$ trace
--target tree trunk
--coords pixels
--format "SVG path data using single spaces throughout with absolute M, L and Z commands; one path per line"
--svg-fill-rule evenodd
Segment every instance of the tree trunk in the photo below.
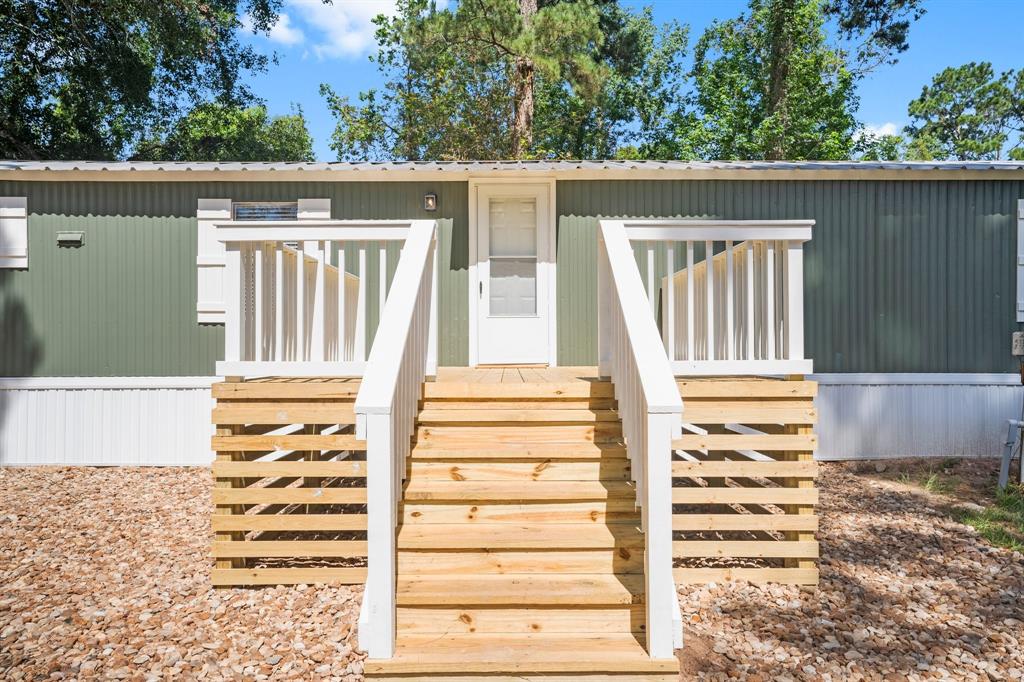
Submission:
M 790 26 L 794 12 L 794 0 L 775 0 L 770 4 L 769 37 L 770 42 L 769 57 L 769 77 L 767 98 L 766 117 L 774 119 L 775 131 L 766 145 L 765 158 L 769 160 L 783 160 L 787 157 L 786 134 L 788 127 L 788 88 L 789 64 L 793 49 L 792 32 Z
M 529 56 L 521 55 L 515 59 L 514 87 L 514 114 L 512 130 L 513 140 L 513 158 L 522 159 L 528 153 L 533 141 L 532 131 L 534 112 L 535 64 Z M 537 0 L 519 0 L 520 10 L 524 30 L 528 30 L 537 11 Z

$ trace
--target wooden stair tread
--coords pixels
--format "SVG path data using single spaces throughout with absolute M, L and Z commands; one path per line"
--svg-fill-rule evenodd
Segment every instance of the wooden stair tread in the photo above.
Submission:
M 429 382 L 424 385 L 424 399 L 437 399 L 450 398 L 462 400 L 517 399 L 555 399 L 610 398 L 614 396 L 614 388 L 610 381 L 589 381 L 549 382 L 531 382 L 514 384 L 446 382 Z
M 643 604 L 644 576 L 635 574 L 476 574 L 455 576 L 399 576 L 397 583 L 397 603 L 402 606 L 455 605 L 482 605 L 525 606 L 564 605 L 586 606 Z
M 509 481 L 471 481 L 411 480 L 406 484 L 403 496 L 405 501 L 428 500 L 432 501 L 463 500 L 485 501 L 494 500 L 512 501 L 527 500 L 601 500 L 617 497 L 635 498 L 635 488 L 626 481 L 540 481 L 529 480 Z
M 586 423 L 618 421 L 619 415 L 612 409 L 559 409 L 546 406 L 542 409 L 526 409 L 506 408 L 499 403 L 492 406 L 475 409 L 424 409 L 419 412 L 418 420 L 421 424 L 436 423 L 471 423 L 483 426 L 493 423 L 508 423 L 531 422 L 550 424 L 563 423 Z
M 549 549 L 553 550 L 572 549 L 587 549 L 644 548 L 644 537 L 636 527 L 625 524 L 610 526 L 602 524 L 564 524 L 550 523 L 522 524 L 464 524 L 417 524 L 400 526 L 398 537 L 398 548 L 407 550 L 420 549 Z
M 460 673 L 464 674 L 511 673 L 678 673 L 678 659 L 651 659 L 635 636 L 629 633 L 570 634 L 566 633 L 544 633 L 540 634 L 432 635 L 403 635 L 393 658 L 388 660 L 366 659 L 364 669 L 367 674 L 408 673 Z
M 422 441 L 415 444 L 411 452 L 411 459 L 519 459 L 523 460 L 536 459 L 626 459 L 626 451 L 623 445 L 615 443 L 596 443 L 588 441 L 572 443 L 532 443 L 528 444 L 512 443 L 458 443 L 450 444 L 433 441 Z

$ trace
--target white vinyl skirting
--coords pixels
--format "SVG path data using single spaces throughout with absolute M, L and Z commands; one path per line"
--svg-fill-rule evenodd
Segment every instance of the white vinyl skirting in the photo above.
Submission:
M 213 461 L 210 447 L 211 377 L 136 377 L 128 378 L 46 378 L 0 379 L 0 465 L 207 466 Z M 1009 418 L 1020 418 L 1023 393 L 1017 374 L 830 374 L 811 377 L 819 381 L 818 412 L 819 460 L 887 458 L 905 456 L 1000 456 Z
M 58 378 L 0 379 L 0 465 L 193 466 L 207 466 L 213 461 L 210 446 L 212 401 L 210 389 L 213 378 L 175 377 L 164 378 L 132 377 L 128 378 Z
M 1020 417 L 1024 392 L 1017 374 L 970 375 L 966 374 L 832 374 L 812 377 L 820 382 L 817 400 L 819 447 L 816 457 L 822 460 L 866 459 L 910 456 L 931 457 L 961 456 L 976 457 L 996 457 L 1002 454 L 1008 419 Z

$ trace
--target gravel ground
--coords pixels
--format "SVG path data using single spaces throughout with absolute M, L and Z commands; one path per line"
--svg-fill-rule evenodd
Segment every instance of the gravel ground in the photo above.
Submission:
M 361 588 L 271 588 L 255 590 L 211 590 L 207 584 L 209 529 L 209 474 L 205 469 L 0 469 L 0 680 L 124 678 L 137 679 L 361 679 L 361 657 L 353 651 Z M 1024 556 L 986 546 L 969 527 L 950 521 L 932 497 L 896 484 L 854 475 L 838 464 L 823 466 L 821 515 L 822 579 L 819 590 L 737 584 L 685 590 L 681 595 L 688 647 L 682 652 L 683 678 L 768 680 L 795 679 L 1022 679 L 1024 660 Z

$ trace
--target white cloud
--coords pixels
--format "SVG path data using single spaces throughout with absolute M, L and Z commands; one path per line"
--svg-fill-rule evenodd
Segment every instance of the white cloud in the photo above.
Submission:
M 866 136 L 879 137 L 899 134 L 903 127 L 895 122 L 886 122 L 879 125 L 869 124 L 864 125 L 854 136 L 858 138 Z
M 305 40 L 305 36 L 302 30 L 292 24 L 291 18 L 288 14 L 282 13 L 279 17 L 277 22 L 271 29 L 269 33 L 269 39 L 274 42 L 289 46 L 299 44 Z
M 376 27 L 372 22 L 373 18 L 380 14 L 393 15 L 396 10 L 396 0 L 334 0 L 332 4 L 325 4 L 320 0 L 291 0 L 286 4 L 293 8 L 304 24 L 307 34 L 316 36 L 308 47 L 319 59 L 326 59 L 361 56 L 373 46 Z

